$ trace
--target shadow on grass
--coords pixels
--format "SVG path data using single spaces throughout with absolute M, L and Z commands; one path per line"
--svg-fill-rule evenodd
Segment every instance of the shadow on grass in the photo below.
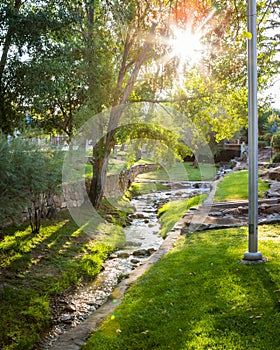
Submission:
M 279 289 L 280 283 L 280 267 L 279 254 L 277 262 L 246 266 L 237 262 L 246 251 L 247 239 L 246 227 L 237 229 L 217 230 L 188 236 L 182 247 L 164 257 L 160 262 L 153 266 L 149 272 L 130 290 L 123 302 L 116 310 L 114 317 L 106 321 L 100 331 L 96 332 L 89 341 L 85 348 L 87 350 L 131 349 L 135 350 L 162 349 L 267 349 L 271 350 L 280 348 L 280 338 L 275 336 L 278 332 L 280 324 L 279 297 L 275 291 Z M 278 249 L 275 244 L 272 249 Z
M 59 257 L 72 257 L 76 255 L 88 241 L 94 238 L 94 234 L 90 235 L 85 234 L 81 228 L 76 224 L 67 211 L 63 211 L 54 221 L 47 220 L 43 220 L 41 229 L 39 234 L 32 234 L 30 227 L 26 225 L 16 229 L 9 229 L 8 234 L 4 236 L 0 243 L 0 247 L 2 258 L 2 268 L 10 274 L 18 273 L 21 275 L 25 275 L 33 265 L 38 265 L 42 261 L 46 265 L 47 261 L 52 260 L 59 260 Z M 92 216 L 90 221 L 84 221 L 83 229 L 86 226 L 91 226 L 92 233 L 102 221 L 101 217 L 95 218 Z
M 66 211 L 53 222 L 47 221 L 43 223 L 40 233 L 33 236 L 28 228 L 18 229 L 4 238 L 0 244 L 2 269 L 0 290 L 1 294 L 0 317 L 0 348 L 19 349 L 32 349 L 43 333 L 51 326 L 51 316 L 49 304 L 51 297 L 76 286 L 82 281 L 93 280 L 100 271 L 107 254 L 114 248 L 115 241 L 122 239 L 122 230 L 104 224 L 104 220 L 100 216 L 91 218 L 89 222 L 85 222 L 83 227 L 79 227 Z M 98 237 L 97 232 L 99 228 L 106 231 Z M 90 231 L 84 232 L 85 225 L 90 226 Z M 104 236 L 108 241 L 98 241 L 99 237 L 103 240 Z

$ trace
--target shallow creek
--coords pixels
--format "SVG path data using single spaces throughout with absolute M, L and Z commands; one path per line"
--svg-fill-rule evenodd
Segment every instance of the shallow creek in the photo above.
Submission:
M 54 319 L 54 327 L 40 344 L 37 350 L 42 349 L 46 350 L 52 348 L 52 343 L 64 332 L 82 322 L 92 313 L 110 298 L 118 298 L 114 294 L 114 290 L 120 280 L 130 273 L 136 267 L 142 264 L 145 259 L 158 249 L 163 241 L 159 234 L 160 228 L 157 213 L 158 208 L 165 203 L 177 199 L 186 199 L 202 193 L 209 193 L 211 187 L 210 183 L 204 182 L 195 183 L 191 182 L 180 182 L 171 184 L 163 183 L 171 187 L 169 191 L 161 191 L 139 196 L 132 199 L 131 203 L 135 208 L 135 212 L 131 216 L 131 225 L 125 228 L 126 238 L 126 245 L 115 251 L 103 264 L 103 269 L 94 282 L 80 287 L 71 295 L 63 296 L 58 300 L 54 301 L 51 306 L 53 311 Z

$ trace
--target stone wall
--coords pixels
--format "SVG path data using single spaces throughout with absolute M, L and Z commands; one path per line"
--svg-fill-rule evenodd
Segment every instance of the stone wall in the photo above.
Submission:
M 62 189 L 56 194 L 42 194 L 42 199 L 44 211 L 42 212 L 43 217 L 52 217 L 57 210 L 65 209 L 68 207 L 79 207 L 90 200 L 89 199 L 87 191 L 90 187 L 90 179 L 85 183 L 84 181 L 66 184 L 62 186 Z M 125 191 L 129 188 L 131 184 L 135 179 L 138 174 L 156 170 L 158 166 L 155 164 L 136 165 L 123 171 L 119 174 L 110 175 L 106 177 L 104 196 L 108 198 L 118 197 L 123 195 Z M 28 220 L 28 212 L 27 207 L 19 216 L 18 220 L 21 222 Z M 5 227 L 13 223 L 9 220 L 6 222 L 1 222 L 0 227 Z
M 135 165 L 128 169 L 126 169 L 119 174 L 108 175 L 105 181 L 105 185 L 104 196 L 108 198 L 112 198 L 122 196 L 126 190 L 130 187 L 131 183 L 135 180 L 136 176 L 140 174 L 156 170 L 158 166 L 155 164 L 143 164 L 139 165 Z M 63 186 L 63 194 L 54 196 L 54 201 L 56 208 L 61 209 L 68 207 L 79 207 L 86 202 L 89 201 L 87 191 L 90 187 L 90 179 L 85 182 L 71 183 Z
M 105 183 L 105 187 L 104 196 L 108 198 L 112 198 L 122 196 L 126 190 L 130 187 L 131 183 L 135 180 L 136 176 L 142 173 L 153 171 L 157 169 L 157 164 L 142 164 L 140 165 L 135 165 L 130 168 L 123 171 L 119 174 L 115 174 L 107 176 Z M 87 192 L 90 187 L 90 179 L 86 181 L 86 184 L 83 182 L 70 183 L 66 185 L 63 185 L 63 192 L 59 195 L 55 195 L 53 196 L 55 206 L 59 209 L 63 209 L 67 207 L 79 207 L 86 202 L 90 201 L 89 200 Z
M 140 165 L 135 165 L 130 168 L 123 171 L 119 174 L 114 175 L 110 175 L 106 178 L 104 196 L 110 198 L 117 197 L 123 195 L 124 193 L 130 186 L 135 179 L 137 175 L 148 172 L 156 170 L 159 166 L 155 164 L 142 164 Z

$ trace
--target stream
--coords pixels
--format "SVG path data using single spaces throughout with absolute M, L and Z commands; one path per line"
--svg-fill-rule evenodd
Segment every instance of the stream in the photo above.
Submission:
M 179 199 L 187 199 L 203 193 L 209 193 L 211 188 L 211 184 L 207 182 L 191 182 L 163 183 L 162 184 L 169 186 L 170 190 L 155 192 L 144 195 L 140 195 L 132 199 L 131 204 L 135 208 L 135 212 L 131 216 L 131 225 L 125 228 L 126 238 L 126 245 L 115 251 L 103 264 L 103 270 L 94 281 L 89 284 L 81 286 L 71 295 L 63 296 L 58 300 L 52 301 L 51 306 L 54 317 L 54 324 L 53 328 L 41 342 L 36 350 L 46 350 L 51 349 L 54 341 L 63 333 L 82 322 L 110 298 L 118 298 L 114 290 L 120 280 L 126 276 L 159 248 L 163 240 L 159 234 L 160 228 L 157 213 L 159 207 L 168 202 Z

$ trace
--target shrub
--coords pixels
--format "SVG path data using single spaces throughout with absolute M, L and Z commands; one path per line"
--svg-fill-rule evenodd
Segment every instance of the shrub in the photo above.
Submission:
M 277 152 L 272 158 L 272 163 L 280 163 L 280 152 Z
M 271 139 L 271 145 L 273 148 L 275 152 L 280 152 L 280 133 L 277 133 L 273 135 Z
M 264 141 L 268 142 L 270 145 L 271 141 L 272 135 L 271 133 L 267 133 L 263 135 L 263 137 Z
M 61 166 L 59 166 L 59 160 L 52 151 L 48 152 L 43 152 L 34 144 L 32 144 L 25 140 L 15 139 L 9 142 L 4 137 L 0 137 L 0 191 L 1 195 L 0 202 L 0 222 L 5 223 L 8 221 L 15 223 L 19 222 L 19 216 L 24 209 L 28 209 L 32 232 L 38 233 L 40 226 L 40 219 L 44 208 L 45 195 L 55 192 L 61 180 Z
M 258 143 L 258 147 L 261 148 L 265 148 L 267 144 L 266 141 L 262 140 L 264 141 L 260 141 L 259 139 Z

